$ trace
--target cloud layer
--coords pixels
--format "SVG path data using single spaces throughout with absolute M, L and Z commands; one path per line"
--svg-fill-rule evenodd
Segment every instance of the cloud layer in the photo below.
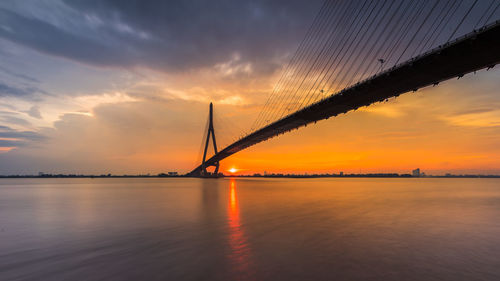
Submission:
M 207 67 L 229 61 L 236 54 L 246 63 L 250 64 L 260 71 L 269 71 L 275 67 L 276 59 L 283 55 L 282 52 L 292 50 L 304 33 L 312 17 L 318 8 L 320 1 L 307 2 L 301 1 L 177 1 L 69 1 L 61 2 L 51 1 L 50 5 L 45 0 L 36 5 L 31 1 L 24 1 L 21 5 L 8 0 L 0 6 L 0 36 L 7 39 L 49 54 L 100 66 L 116 66 L 121 67 L 142 66 L 164 71 L 182 71 L 194 68 Z M 50 17 L 45 16 L 50 12 Z

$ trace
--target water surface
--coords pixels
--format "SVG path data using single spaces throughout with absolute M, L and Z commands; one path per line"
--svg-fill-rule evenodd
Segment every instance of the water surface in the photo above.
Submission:
M 500 179 L 360 178 L 283 179 L 147 179 L 0 179 L 0 280 L 320 280 L 500 280 Z

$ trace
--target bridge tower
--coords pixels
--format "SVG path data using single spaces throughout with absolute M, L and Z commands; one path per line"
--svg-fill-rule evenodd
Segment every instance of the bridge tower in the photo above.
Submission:
M 200 176 L 205 177 L 212 177 L 212 176 L 216 177 L 218 174 L 219 166 L 219 162 L 215 162 L 214 164 L 208 165 L 207 165 L 206 161 L 206 157 L 210 139 L 211 136 L 215 154 L 219 153 L 218 152 L 217 148 L 214 128 L 213 121 L 213 103 L 210 103 L 209 110 L 209 121 L 207 137 L 206 138 L 204 151 L 203 158 L 201 166 Z M 213 173 L 207 172 L 206 168 L 212 166 L 216 167 Z

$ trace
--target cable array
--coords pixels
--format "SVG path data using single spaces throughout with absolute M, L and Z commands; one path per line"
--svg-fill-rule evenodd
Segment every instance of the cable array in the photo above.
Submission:
M 312 24 L 290 60 L 250 129 L 250 133 L 309 105 L 336 93 L 382 71 L 448 42 L 460 35 L 487 24 L 497 14 L 500 4 L 497 0 L 485 1 L 478 6 L 478 0 L 471 1 L 457 0 L 430 0 L 371 1 L 325 0 Z M 474 19 L 471 14 L 477 15 Z
M 221 141 L 219 147 L 228 145 L 239 139 L 312 104 L 336 94 L 379 73 L 446 43 L 464 34 L 491 23 L 493 19 L 500 18 L 500 1 L 496 0 L 381 0 L 377 1 L 365 0 L 354 1 L 348 0 L 325 0 L 288 63 L 281 71 L 281 75 L 249 130 L 244 133 L 235 129 L 235 124 L 225 124 L 228 119 L 221 116 L 216 117 L 216 131 L 225 131 L 217 136 L 223 138 L 232 137 Z

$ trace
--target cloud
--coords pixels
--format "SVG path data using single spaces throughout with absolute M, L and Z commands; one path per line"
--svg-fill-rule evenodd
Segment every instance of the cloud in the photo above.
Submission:
M 62 115 L 52 129 L 44 129 L 37 132 L 17 131 L 8 127 L 0 128 L 0 139 L 6 139 L 5 144 L 23 147 L 0 155 L 0 171 L 6 173 L 27 171 L 34 174 L 38 171 L 73 172 L 77 171 L 98 173 L 104 170 L 114 172 L 137 172 L 139 168 L 149 172 L 159 172 L 167 170 L 187 170 L 195 166 L 196 154 L 203 133 L 208 107 L 204 104 L 185 101 L 165 101 L 161 103 L 149 100 L 142 101 L 113 103 L 103 103 L 94 108 L 92 116 L 71 113 Z M 20 164 L 13 165 L 12 158 Z M 20 142 L 7 142 L 15 139 Z
M 137 99 L 128 95 L 118 92 L 113 93 L 106 93 L 98 95 L 91 95 L 81 96 L 74 98 L 75 102 L 85 107 L 91 109 L 100 105 L 103 104 L 121 103 L 126 102 L 133 102 L 137 101 Z
M 447 121 L 451 124 L 456 126 L 477 127 L 500 127 L 500 110 L 489 110 L 485 111 L 480 111 L 473 113 L 464 113 L 456 115 L 446 116 L 441 117 Z
M 216 64 L 214 67 L 216 70 L 220 72 L 223 76 L 228 77 L 233 77 L 243 75 L 247 75 L 251 74 L 253 70 L 252 68 L 252 64 L 250 63 L 241 62 L 241 58 L 239 54 L 234 54 L 230 60 L 226 62 Z
M 238 95 L 232 95 L 234 96 L 229 96 L 217 102 L 221 104 L 238 105 L 243 105 L 247 104 L 247 103 L 244 98 Z
M 6 109 L 11 111 L 4 111 L 5 110 L 0 111 L 0 114 L 9 114 L 13 113 L 11 112 L 12 111 L 16 111 L 17 109 L 16 107 L 10 104 L 4 103 L 5 102 L 0 102 L 0 108 Z
M 47 7 L 36 5 L 28 10 L 19 8 L 20 5 L 5 4 L 0 6 L 0 32 L 0 36 L 9 40 L 51 55 L 63 57 L 93 65 L 127 67 L 141 66 L 163 71 L 179 71 L 217 66 L 223 71 L 230 74 L 234 72 L 251 72 L 263 75 L 272 71 L 282 63 L 283 55 L 292 51 L 305 33 L 307 27 L 322 1 L 318 0 L 306 2 L 298 0 L 288 1 L 251 1 L 247 2 L 235 1 L 137 1 L 133 0 L 115 1 L 75 1 L 56 1 Z M 236 52 L 239 56 L 238 65 L 228 65 Z
M 399 118 L 404 115 L 406 114 L 405 109 L 400 106 L 398 106 L 394 103 L 388 104 L 390 105 L 379 103 L 378 104 L 374 104 L 367 107 L 363 107 L 358 109 L 359 111 L 371 113 L 380 115 L 391 118 Z
M 4 122 L 10 125 L 17 125 L 25 127 L 27 127 L 31 126 L 31 123 L 24 119 L 17 117 L 8 115 L 6 116 L 0 116 L 0 121 Z
M 39 106 L 32 106 L 26 113 L 30 116 L 38 119 L 42 119 L 41 112 L 40 114 Z
M 4 67 L 0 66 L 0 70 L 1 70 L 6 73 L 10 75 L 11 76 L 22 79 L 28 82 L 36 83 L 40 83 L 40 81 L 38 79 L 31 77 L 27 75 L 22 74 L 14 72 Z
M 0 82 L 0 97 L 5 96 L 14 96 L 18 97 L 27 96 L 34 94 L 36 90 L 32 88 L 25 88 L 27 89 L 13 87 Z
M 482 107 L 474 108 L 469 108 L 457 111 L 455 114 L 456 115 L 463 115 L 474 114 L 485 113 L 489 112 L 494 111 L 498 108 L 497 107 L 483 106 Z
M 75 59 L 99 65 L 120 65 L 127 62 L 126 52 L 116 52 L 112 46 L 107 46 L 102 43 L 95 41 L 69 33 L 46 22 L 34 18 L 30 18 L 8 10 L 0 8 L 0 25 L 9 26 L 11 30 L 0 29 L 0 36 L 15 42 L 38 50 L 46 53 Z
M 7 126 L 0 126 L 0 152 L 8 152 L 16 148 L 22 147 L 35 146 L 42 141 L 47 139 L 47 137 L 35 131 L 21 131 L 15 130 Z M 9 164 L 9 161 L 4 164 Z
M 0 148 L 4 148 L 3 147 L 7 148 L 16 147 L 20 147 L 25 145 L 25 143 L 24 141 L 16 140 L 8 140 L 0 139 Z
M 22 98 L 26 99 L 37 100 L 39 99 L 38 95 L 50 95 L 50 94 L 43 90 L 36 87 L 30 87 L 32 86 L 24 87 L 18 87 L 5 84 L 0 81 L 0 97 L 11 97 Z
M 27 141 L 38 141 L 46 139 L 46 136 L 43 135 L 38 132 L 32 131 L 18 131 L 11 128 L 7 126 L 0 126 L 0 138 L 9 139 L 21 139 Z

